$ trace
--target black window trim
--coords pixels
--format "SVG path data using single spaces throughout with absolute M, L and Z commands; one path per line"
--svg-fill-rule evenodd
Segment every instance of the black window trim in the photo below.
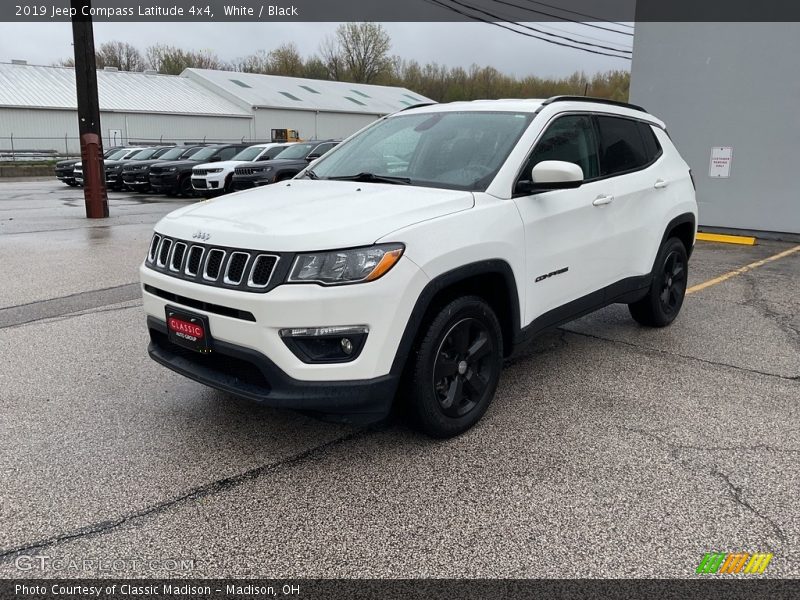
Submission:
M 597 111 L 585 111 L 573 110 L 557 113 L 551 117 L 533 143 L 521 164 L 513 181 L 511 198 L 524 197 L 544 192 L 536 192 L 532 194 L 527 192 L 515 192 L 516 186 L 522 179 L 524 169 L 543 136 L 557 119 L 567 116 L 587 116 L 591 118 L 595 135 L 595 142 L 598 159 L 598 167 L 602 170 L 600 166 L 600 135 L 597 116 L 620 118 L 638 122 L 653 127 L 657 127 L 665 131 L 661 126 L 648 120 L 627 115 Z M 662 143 L 658 142 L 659 151 L 651 161 L 641 166 L 609 175 L 599 175 L 593 178 L 585 179 L 583 183 L 590 183 L 629 174 L 649 168 L 657 162 L 664 154 Z

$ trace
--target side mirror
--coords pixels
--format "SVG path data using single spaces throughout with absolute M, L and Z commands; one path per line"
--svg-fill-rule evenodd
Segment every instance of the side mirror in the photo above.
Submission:
M 312 153 L 307 156 L 307 161 L 310 162 L 311 162 L 321 157 L 321 154 L 316 153 Z
M 573 189 L 581 186 L 584 179 L 582 168 L 577 164 L 564 161 L 541 161 L 532 168 L 530 181 L 519 181 L 516 187 L 516 191 L 530 193 L 566 189 Z
M 217 162 L 221 161 L 221 157 L 218 155 L 214 156 L 212 156 L 209 160 L 209 162 Z

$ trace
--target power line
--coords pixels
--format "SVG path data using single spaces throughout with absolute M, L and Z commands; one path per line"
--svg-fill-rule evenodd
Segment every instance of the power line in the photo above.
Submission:
M 591 36 L 583 33 L 578 33 L 556 27 L 550 24 L 549 22 L 546 24 L 540 22 L 536 24 L 540 27 L 546 27 L 550 29 L 571 35 L 595 41 L 606 42 L 610 41 L 608 39 Z M 630 46 L 626 46 L 627 51 L 632 49 Z M 611 43 L 617 43 L 615 42 L 609 42 Z
M 612 21 L 598 17 L 556 6 L 535 0 L 526 0 L 527 2 L 568 13 L 592 19 L 596 21 L 603 22 L 633 29 L 633 26 L 623 23 Z
M 547 26 L 540 23 L 535 27 L 522 23 L 515 22 L 512 18 L 507 17 L 500 14 L 489 12 L 480 8 L 460 2 L 457 0 L 449 0 L 452 2 L 474 11 L 482 13 L 492 18 L 492 20 L 498 20 L 504 22 L 514 23 L 518 27 L 578 44 L 626 54 L 632 54 L 632 48 L 629 46 L 622 48 L 602 45 L 584 41 L 575 37 L 589 37 L 581 34 L 550 27 L 568 35 L 560 35 L 542 28 Z M 591 38 L 597 41 L 616 44 L 617 46 L 622 45 L 605 39 Z
M 494 2 L 510 6 L 533 13 L 550 17 L 560 21 L 565 21 L 579 24 L 588 27 L 602 30 L 622 35 L 633 37 L 634 33 L 625 32 L 595 24 L 596 23 L 587 23 L 551 13 L 530 8 L 504 0 L 493 0 Z M 622 26 L 629 26 L 622 24 L 612 23 Z M 588 17 L 592 19 L 596 17 Z
M 568 48 L 575 49 L 590 53 L 624 59 L 630 60 L 630 56 L 622 56 L 588 48 L 577 46 L 517 30 L 501 23 L 485 19 L 465 12 L 457 8 L 444 3 L 439 0 L 425 0 L 466 17 L 472 20 L 497 26 L 512 32 L 552 44 Z M 450 0 L 450 1 L 473 11 L 480 12 L 504 22 L 509 22 L 497 16 L 487 12 L 462 3 L 457 0 Z M 539 30 L 522 25 L 518 23 L 514 23 L 514 25 L 535 31 Z M 586 44 L 585 42 L 569 39 L 574 43 Z M 618 52 L 628 52 L 612 48 L 611 50 Z M 544 35 L 554 35 L 546 33 Z

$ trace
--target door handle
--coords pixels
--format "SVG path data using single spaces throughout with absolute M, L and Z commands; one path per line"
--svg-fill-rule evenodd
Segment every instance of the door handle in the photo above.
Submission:
M 613 201 L 614 197 L 609 195 L 608 196 L 604 196 L 600 195 L 591 203 L 595 206 L 601 206 L 609 204 Z
M 657 189 L 663 189 L 667 187 L 668 186 L 668 182 L 662 179 L 657 179 L 655 182 L 653 187 Z

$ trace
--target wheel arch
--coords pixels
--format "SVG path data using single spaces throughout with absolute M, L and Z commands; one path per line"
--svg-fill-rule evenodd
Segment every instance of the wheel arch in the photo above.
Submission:
M 692 213 L 683 213 L 672 219 L 666 227 L 659 248 L 671 237 L 677 237 L 683 243 L 687 253 L 687 257 L 691 256 L 695 241 L 696 223 L 696 216 Z
M 516 282 L 512 268 L 507 262 L 501 259 L 492 259 L 463 265 L 440 275 L 428 282 L 418 297 L 405 328 L 392 365 L 391 372 L 400 376 L 404 370 L 409 356 L 418 342 L 420 335 L 439 309 L 455 298 L 466 295 L 475 295 L 484 299 L 492 307 L 500 322 L 503 335 L 503 344 L 504 356 L 508 356 L 512 351 L 514 339 L 520 328 L 520 306 Z

